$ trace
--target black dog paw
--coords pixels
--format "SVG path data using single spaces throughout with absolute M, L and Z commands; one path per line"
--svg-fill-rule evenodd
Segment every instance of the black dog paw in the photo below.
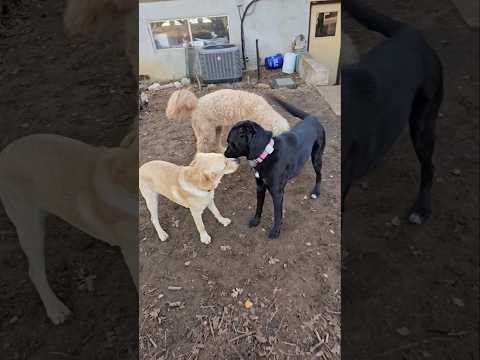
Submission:
M 260 218 L 254 217 L 252 217 L 249 222 L 249 224 L 248 222 L 249 227 L 255 227 L 259 225 L 260 223 Z
M 280 235 L 280 229 L 278 228 L 279 229 L 275 228 L 272 228 L 268 236 L 268 238 L 273 240 L 274 239 L 278 239 Z
M 410 223 L 420 225 L 426 222 L 429 218 L 431 214 L 431 210 L 427 209 L 419 209 L 411 212 L 408 219 Z
M 318 199 L 320 196 L 320 188 L 317 183 L 313 189 L 312 190 L 310 196 L 311 199 Z

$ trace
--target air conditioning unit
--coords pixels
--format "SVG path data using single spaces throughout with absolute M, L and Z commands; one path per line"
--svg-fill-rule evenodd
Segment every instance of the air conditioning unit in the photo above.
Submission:
M 240 53 L 240 49 L 236 45 L 230 44 L 223 45 L 216 45 L 206 46 L 195 51 L 196 53 L 194 57 L 194 71 L 204 83 L 216 83 L 236 81 L 240 81 L 242 77 L 242 66 Z

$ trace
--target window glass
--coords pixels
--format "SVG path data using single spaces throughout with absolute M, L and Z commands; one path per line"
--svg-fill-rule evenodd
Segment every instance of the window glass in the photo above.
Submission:
M 335 36 L 337 20 L 337 12 L 322 12 L 318 14 L 317 19 L 316 26 L 315 37 L 320 37 Z
M 154 42 L 155 49 L 162 49 L 180 47 L 186 47 L 190 45 L 198 46 L 209 45 L 225 44 L 229 43 L 229 37 L 228 16 L 212 16 L 208 17 L 199 17 L 184 19 L 167 20 L 157 21 L 150 24 Z
M 229 42 L 229 37 L 228 20 L 226 16 L 220 17 L 206 17 L 190 18 L 189 21 L 191 29 L 192 36 L 194 42 L 203 41 L 204 45 L 215 44 L 225 44 Z
M 156 49 L 174 48 L 181 47 L 185 47 L 189 44 L 190 38 L 188 29 L 187 20 L 185 19 L 178 19 L 174 20 L 168 20 L 155 22 L 150 24 L 154 42 Z

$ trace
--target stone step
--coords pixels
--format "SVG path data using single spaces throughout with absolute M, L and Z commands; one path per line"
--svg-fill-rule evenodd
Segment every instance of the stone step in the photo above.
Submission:
M 298 65 L 298 72 L 302 78 L 308 83 L 315 86 L 325 85 L 329 85 L 329 72 L 327 67 L 318 63 L 308 53 L 301 55 Z
M 341 85 L 335 85 L 333 86 L 316 86 L 316 88 L 321 95 L 329 105 L 332 110 L 337 116 L 341 116 Z

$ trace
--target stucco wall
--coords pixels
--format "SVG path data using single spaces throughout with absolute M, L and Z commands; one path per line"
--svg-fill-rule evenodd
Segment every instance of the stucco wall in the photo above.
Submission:
M 175 0 L 155 2 L 140 3 L 139 10 L 139 36 L 140 74 L 147 74 L 153 79 L 161 81 L 166 81 L 180 78 L 185 76 L 186 72 L 185 57 L 185 49 L 165 49 L 155 50 L 153 44 L 149 27 L 149 22 L 166 19 L 172 19 L 184 17 L 189 17 L 223 15 L 229 15 L 230 32 L 231 40 L 236 43 L 240 41 L 239 26 L 239 21 L 234 0 Z
M 183 77 L 186 72 L 186 68 L 182 53 L 183 49 L 168 49 L 154 50 L 148 23 L 152 21 L 182 17 L 190 17 L 224 15 L 229 16 L 230 36 L 230 41 L 235 44 L 241 45 L 240 22 L 237 5 L 243 4 L 243 10 L 251 0 L 174 0 L 154 2 L 140 3 L 139 12 L 139 36 L 140 74 L 148 74 L 151 78 L 162 81 L 177 79 Z M 261 58 L 278 53 L 284 53 L 289 50 L 290 43 L 296 35 L 301 33 L 308 36 L 309 0 L 261 0 L 250 8 L 255 11 L 245 19 L 245 38 L 246 54 L 250 60 L 248 64 L 248 68 L 256 68 L 256 60 L 255 39 L 259 39 L 260 54 Z
M 260 56 L 262 60 L 266 57 L 280 52 L 283 54 L 290 50 L 290 43 L 296 35 L 302 34 L 308 37 L 309 8 L 309 0 L 260 0 L 255 6 L 254 13 L 246 18 L 244 24 L 246 55 L 250 58 L 249 68 L 256 68 L 256 60 L 255 39 L 259 39 L 259 44 Z

